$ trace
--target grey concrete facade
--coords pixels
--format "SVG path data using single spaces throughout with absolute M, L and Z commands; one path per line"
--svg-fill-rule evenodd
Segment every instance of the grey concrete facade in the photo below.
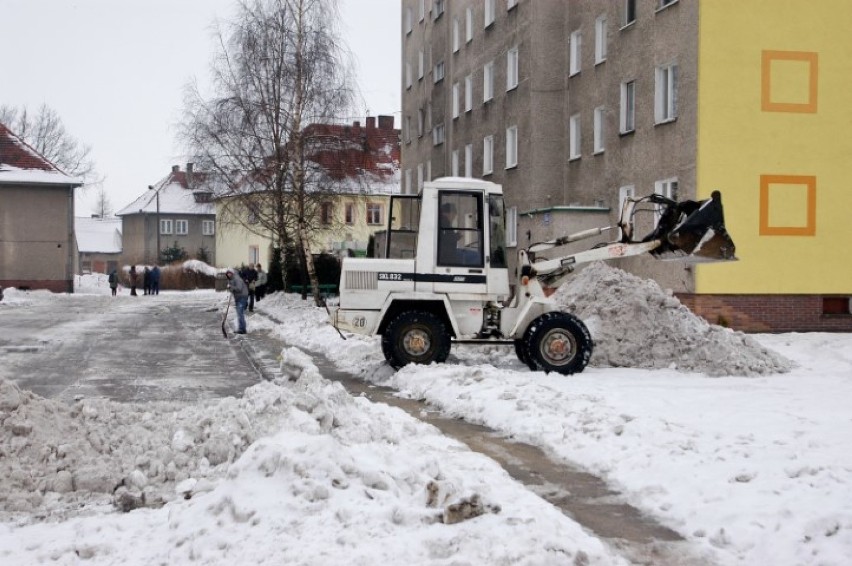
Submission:
M 159 262 L 158 243 L 160 251 L 175 246 L 183 248 L 191 259 L 197 258 L 202 247 L 206 250 L 210 264 L 215 264 L 215 234 L 204 235 L 202 225 L 205 220 L 215 222 L 215 214 L 201 215 L 190 214 L 142 213 L 123 215 L 122 231 L 124 246 L 121 260 L 126 264 L 154 264 Z M 159 220 L 172 219 L 172 233 L 160 233 L 158 242 L 158 235 Z M 186 234 L 175 234 L 176 220 L 187 221 L 188 229 Z
M 616 225 L 622 187 L 633 187 L 635 197 L 653 193 L 661 181 L 677 181 L 677 199 L 695 197 L 696 160 L 698 9 L 697 2 L 650 0 L 636 0 L 635 21 L 625 22 L 627 0 L 519 0 L 513 5 L 505 0 L 493 0 L 493 22 L 485 23 L 487 0 L 404 0 L 402 12 L 402 153 L 403 191 L 417 192 L 419 165 L 423 180 L 452 175 L 453 152 L 458 150 L 459 174 L 464 176 L 464 146 L 473 144 L 472 176 L 502 184 L 507 206 L 517 211 L 517 244 L 521 246 L 597 226 Z M 694 290 L 693 274 L 682 264 L 662 264 L 646 257 L 623 261 L 617 265 L 679 291 Z M 675 65 L 675 116 L 661 120 L 655 115 L 657 70 Z M 635 81 L 635 128 L 629 133 L 620 133 L 622 82 Z M 517 165 L 506 167 L 507 128 L 517 127 Z M 518 48 L 518 86 L 507 87 L 508 53 Z M 493 135 L 493 172 L 483 173 L 483 139 Z M 603 150 L 594 148 L 594 114 L 602 106 Z M 485 66 L 493 61 L 493 100 L 483 101 Z M 580 127 L 579 156 L 569 144 L 570 116 L 576 116 Z M 601 17 L 605 18 L 606 58 L 597 57 L 595 45 Z M 571 40 L 573 32 L 580 33 L 579 68 L 571 72 Z M 472 109 L 465 111 L 465 77 L 473 76 Z M 453 87 L 457 83 L 461 92 L 459 117 L 453 117 Z M 434 143 L 433 129 L 444 125 L 444 143 Z M 472 14 L 472 38 L 468 41 L 465 27 L 469 9 Z M 650 230 L 654 218 L 649 213 L 637 231 Z M 436 65 L 444 62 L 444 78 L 436 80 Z M 425 57 L 423 77 L 418 71 L 421 50 Z M 458 48 L 453 44 L 456 25 L 459 30 Z M 586 249 L 596 241 L 585 241 L 579 249 Z M 422 113 L 424 122 L 422 131 L 417 127 Z M 612 232 L 600 240 L 616 238 Z

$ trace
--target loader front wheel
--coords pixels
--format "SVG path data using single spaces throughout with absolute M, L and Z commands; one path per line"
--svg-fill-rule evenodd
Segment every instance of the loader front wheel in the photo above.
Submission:
M 395 369 L 411 363 L 419 364 L 440 363 L 445 361 L 448 357 L 451 345 L 451 338 L 443 321 L 433 313 L 425 311 L 408 311 L 400 314 L 389 323 L 382 337 L 382 349 L 386 359 Z
M 562 312 L 550 312 L 542 315 L 533 322 L 525 333 L 524 342 L 529 360 L 536 369 L 547 372 L 555 372 L 567 375 L 582 372 L 591 357 L 593 346 L 591 335 L 583 322 L 571 314 Z

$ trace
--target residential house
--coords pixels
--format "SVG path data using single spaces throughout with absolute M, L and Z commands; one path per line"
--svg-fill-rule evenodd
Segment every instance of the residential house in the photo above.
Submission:
M 399 130 L 394 128 L 393 116 L 366 117 L 365 127 L 357 120 L 351 125 L 327 124 L 311 124 L 304 129 L 304 138 L 309 140 L 308 159 L 309 178 L 328 189 L 320 207 L 320 228 L 312 233 L 311 249 L 316 253 L 331 253 L 339 255 L 364 255 L 371 235 L 385 227 L 390 195 L 399 191 Z M 269 264 L 273 243 L 272 236 L 257 223 L 248 209 L 241 210 L 234 197 L 224 197 L 217 201 L 217 236 L 218 264 L 236 266 L 248 263 Z
M 97 216 L 75 218 L 75 233 L 79 258 L 78 265 L 79 273 L 85 274 L 92 273 L 103 273 L 108 274 L 119 267 L 122 250 L 122 219 L 114 217 L 104 218 Z
M 76 244 L 74 234 L 74 189 L 82 185 L 81 181 L 66 175 L 2 124 L 0 124 L 0 287 L 16 287 L 30 289 L 45 289 L 55 292 L 73 292 L 73 277 L 76 270 Z
M 656 280 L 709 321 L 753 331 L 852 330 L 852 262 L 837 261 L 836 244 L 852 240 L 852 225 L 845 219 L 852 206 L 846 163 L 852 143 L 844 128 L 852 118 L 852 107 L 844 102 L 852 73 L 847 25 L 852 5 L 842 0 L 744 3 L 737 0 L 402 0 L 402 150 L 403 192 L 416 193 L 423 181 L 442 176 L 480 177 L 503 185 L 507 207 L 509 240 L 516 248 L 598 226 L 615 226 L 624 199 L 656 193 L 682 200 L 706 199 L 716 189 L 723 194 L 727 227 L 737 245 L 738 263 L 703 265 L 655 261 L 647 257 L 613 260 L 614 265 Z M 637 228 L 652 228 L 655 212 L 650 209 Z
M 133 202 L 115 214 L 122 219 L 122 240 L 123 246 L 122 261 L 126 264 L 143 264 L 152 265 L 161 262 L 161 255 L 164 250 L 176 248 L 184 251 L 188 258 L 199 259 L 213 265 L 216 257 L 215 208 L 212 191 L 207 184 L 208 175 L 194 171 L 193 163 L 187 163 L 186 168 L 183 172 L 178 165 L 174 165 L 170 173 L 156 184 L 151 186 Z

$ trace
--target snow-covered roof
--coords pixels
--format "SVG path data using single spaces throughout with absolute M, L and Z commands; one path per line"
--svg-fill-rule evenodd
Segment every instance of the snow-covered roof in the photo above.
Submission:
M 79 253 L 122 253 L 122 220 L 118 218 L 103 218 L 75 217 L 75 234 Z
M 159 207 L 160 214 L 180 214 L 215 215 L 215 204 L 211 201 L 199 203 L 195 193 L 211 193 L 211 189 L 205 184 L 207 174 L 188 171 L 180 171 L 176 165 L 170 174 L 146 191 L 134 201 L 116 213 L 116 216 L 144 213 L 157 213 Z
M 61 171 L 54 165 L 5 126 L 0 123 L 0 184 L 70 185 L 77 186 L 83 185 L 81 180 L 67 175 Z

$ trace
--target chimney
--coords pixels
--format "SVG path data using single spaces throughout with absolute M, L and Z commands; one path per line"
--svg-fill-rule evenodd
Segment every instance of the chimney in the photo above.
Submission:
M 394 127 L 394 116 L 386 116 L 380 115 L 378 118 L 379 129 L 386 130 L 392 130 Z
M 360 129 L 360 121 L 353 121 L 353 129 L 358 130 Z
M 368 130 L 375 129 L 376 125 L 376 118 L 374 117 L 368 116 L 366 119 L 366 126 Z
M 190 162 L 189 161 L 186 165 L 186 172 L 190 174 L 192 174 L 193 173 L 194 163 Z
M 176 173 L 180 171 L 180 169 L 179 165 L 173 165 L 172 168 L 172 173 Z
M 191 162 L 186 162 L 186 182 L 187 188 L 192 188 L 193 184 L 193 174 L 194 164 Z

